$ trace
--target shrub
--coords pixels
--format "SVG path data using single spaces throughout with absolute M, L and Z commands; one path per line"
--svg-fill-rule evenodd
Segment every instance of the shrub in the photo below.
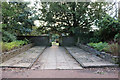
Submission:
M 120 39 L 120 33 L 116 34 L 114 37 L 114 41 L 117 41 L 117 43 Z
M 17 40 L 19 41 L 8 42 L 10 43 L 4 42 L 1 43 L 2 47 L 2 52 L 4 52 L 9 51 L 13 49 L 18 48 L 26 44 L 28 44 L 28 42 L 27 41 Z
M 88 43 L 88 45 L 100 51 L 102 51 L 104 48 L 108 46 L 108 43 L 104 42 L 105 43 L 101 42 L 98 42 L 100 43 Z
M 98 42 L 100 40 L 98 38 L 94 37 L 95 38 L 90 38 L 90 42 Z
M 78 36 L 76 35 L 78 40 L 79 37 L 79 42 L 83 44 L 86 44 L 90 42 L 90 40 L 93 36 L 93 31 L 91 31 L 87 33 L 79 33 Z
M 104 48 L 104 51 L 112 53 L 112 55 L 118 56 L 119 51 L 120 53 L 119 44 L 117 43 L 113 43 L 108 46 Z
M 1 42 L 2 50 L 2 52 L 5 52 L 6 51 L 6 47 L 5 43 Z
M 3 30 L 2 31 L 2 41 L 7 42 L 11 42 L 16 40 L 16 36 L 15 36 L 7 31 Z
M 109 44 L 105 42 L 103 43 L 104 42 L 101 42 L 97 43 L 89 43 L 88 45 L 100 51 L 103 51 L 111 53 L 113 55 L 118 56 L 118 55 L 120 51 L 119 47 L 120 47 L 118 43 L 115 43 Z
M 25 44 L 32 43 L 27 39 L 25 38 L 24 40 Z
M 97 43 L 101 41 L 100 34 L 99 30 L 94 30 L 93 33 L 93 37 L 90 38 L 90 42 Z
M 99 27 L 99 34 L 102 41 L 106 41 L 113 40 L 115 35 L 118 33 L 120 33 L 120 21 L 117 19 L 115 19 L 108 15 L 107 15 L 104 17 L 103 18 L 101 21 L 100 19 L 97 26 Z

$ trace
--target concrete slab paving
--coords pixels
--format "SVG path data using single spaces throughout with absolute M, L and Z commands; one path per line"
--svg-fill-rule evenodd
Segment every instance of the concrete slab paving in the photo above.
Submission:
M 0 64 L 0 67 L 17 67 L 20 68 L 18 67 L 23 68 L 28 68 L 32 66 L 32 65 L 37 59 L 44 50 L 46 47 L 41 47 L 43 46 L 39 47 L 41 46 L 36 46 L 32 48 L 14 57 L 10 59 L 9 60 L 4 62 L 5 63 Z
M 70 54 L 66 53 L 66 51 L 64 47 L 53 46 L 51 47 L 46 48 L 46 49 L 35 64 L 32 68 L 35 68 L 35 65 L 41 64 L 39 68 L 40 70 L 43 69 L 68 69 L 66 70 L 71 69 L 83 69 L 78 62 L 75 62 L 77 61 L 73 58 L 72 57 Z
M 116 65 L 114 64 L 109 62 L 104 60 L 104 59 L 101 58 L 95 55 L 85 51 L 77 47 L 66 47 L 66 48 L 71 55 L 80 63 L 82 67 L 111 67 Z

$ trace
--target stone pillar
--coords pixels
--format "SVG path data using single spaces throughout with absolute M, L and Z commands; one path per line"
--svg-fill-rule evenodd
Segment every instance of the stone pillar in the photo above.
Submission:
M 62 35 L 63 34 L 59 33 L 59 46 L 61 46 L 62 42 Z
M 52 33 L 49 33 L 49 45 L 52 46 Z

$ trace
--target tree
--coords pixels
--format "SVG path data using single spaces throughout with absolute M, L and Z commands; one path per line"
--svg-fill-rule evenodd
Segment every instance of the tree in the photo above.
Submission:
M 99 21 L 99 23 L 98 27 L 100 28 L 99 31 L 100 36 L 101 40 L 105 41 L 108 40 L 113 40 L 115 35 L 119 33 L 120 33 L 120 23 L 118 19 L 115 19 L 108 15 L 105 15 L 107 16 L 102 19 L 104 20 Z
M 40 9 L 40 10 L 42 14 L 39 16 L 42 16 L 38 19 L 47 23 L 45 24 L 47 25 L 45 25 L 39 29 L 48 29 L 47 32 L 51 32 L 52 31 L 60 33 L 67 33 L 71 35 L 78 35 L 82 33 L 86 33 L 90 31 L 91 27 L 91 25 L 92 25 L 100 19 L 102 18 L 104 12 L 104 14 L 106 14 L 105 10 L 106 8 L 104 7 L 108 4 L 106 3 L 101 3 L 83 2 L 85 3 L 81 2 L 76 3 L 74 2 L 68 2 L 64 3 L 60 2 L 50 2 L 48 3 L 42 3 L 42 9 Z
M 32 32 L 32 27 L 34 24 L 34 17 L 30 16 L 32 15 L 32 13 L 29 7 L 27 5 L 30 3 L 26 3 L 10 2 L 2 2 L 2 17 L 3 15 L 2 20 L 2 29 L 3 37 L 3 41 L 11 41 L 15 40 L 15 36 L 21 35 L 25 35 L 30 34 L 31 30 Z M 10 36 L 11 34 L 11 38 Z

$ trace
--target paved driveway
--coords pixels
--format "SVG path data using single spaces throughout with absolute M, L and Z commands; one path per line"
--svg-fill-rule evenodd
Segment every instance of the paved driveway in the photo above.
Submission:
M 82 68 L 78 62 L 76 62 L 76 60 L 72 58 L 73 57 L 69 54 L 65 52 L 67 51 L 62 47 L 54 46 L 50 47 L 48 47 L 42 54 L 38 60 L 32 68 L 39 67 L 39 69 L 82 69 Z

